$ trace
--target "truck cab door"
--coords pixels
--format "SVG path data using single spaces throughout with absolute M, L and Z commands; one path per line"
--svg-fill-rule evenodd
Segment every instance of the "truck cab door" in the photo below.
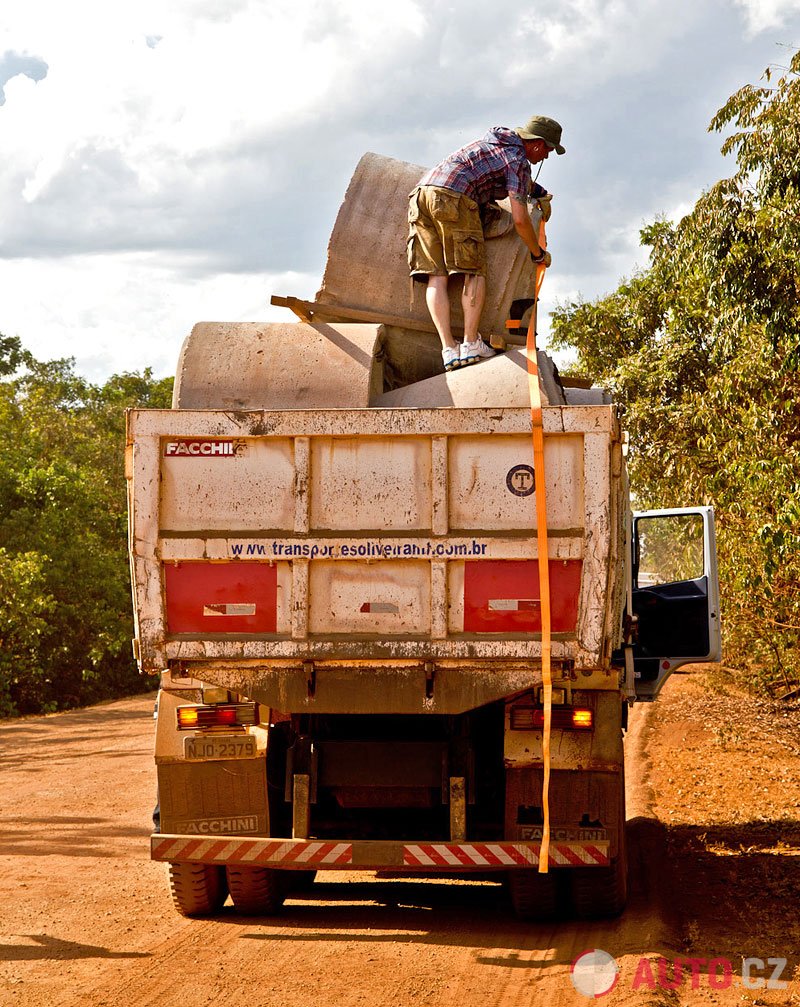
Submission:
M 696 661 L 714 662 L 721 659 L 721 640 L 718 582 L 713 509 L 709 507 L 634 512 L 632 516 L 632 609 L 637 629 L 633 651 L 636 700 L 652 701 L 669 675 L 680 665 Z

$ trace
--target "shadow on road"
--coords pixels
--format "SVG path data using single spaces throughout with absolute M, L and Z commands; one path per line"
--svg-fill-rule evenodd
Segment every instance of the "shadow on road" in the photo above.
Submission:
M 112 951 L 107 948 L 57 939 L 43 934 L 37 935 L 18 935 L 35 942 L 34 944 L 0 944 L 0 961 L 69 960 L 92 958 L 117 959 L 146 958 L 150 956 L 148 952 L 122 952 Z
M 800 902 L 800 822 L 793 820 L 772 820 L 720 825 L 676 825 L 665 828 L 665 847 L 675 901 L 679 908 L 683 948 L 688 951 L 730 958 L 777 955 L 797 958 L 800 936 L 797 907 Z
M 151 829 L 146 825 L 134 827 L 118 825 L 116 820 L 91 817 L 55 816 L 45 819 L 29 819 L 19 816 L 0 818 L 0 855 L 41 857 L 55 855 L 77 857 L 98 857 L 105 858 L 128 857 L 128 851 L 109 841 L 134 838 L 141 841 L 143 859 L 147 854 L 147 842 Z
M 485 966 L 539 970 L 558 964 L 570 965 L 576 954 L 576 939 L 583 949 L 600 946 L 615 955 L 670 954 L 675 945 L 671 925 L 662 912 L 661 874 L 653 866 L 664 861 L 665 828 L 653 819 L 638 819 L 628 823 L 630 858 L 630 899 L 627 911 L 619 919 L 582 921 L 567 918 L 549 923 L 529 923 L 514 918 L 506 885 L 498 882 L 403 879 L 344 882 L 322 880 L 305 892 L 293 894 L 282 912 L 274 917 L 238 918 L 232 909 L 225 910 L 225 922 L 244 929 L 240 937 L 247 941 L 382 943 L 480 948 L 474 960 Z
M 116 700 L 86 708 L 59 712 L 55 714 L 29 717 L 0 719 L 0 733 L 4 733 L 13 738 L 40 734 L 44 733 L 51 734 L 53 730 L 52 718 L 58 717 L 58 728 L 61 733 L 76 725 L 84 726 L 118 724 L 126 722 L 142 722 L 152 718 L 156 692 L 136 696 L 137 704 L 136 709 L 130 709 L 131 700 Z

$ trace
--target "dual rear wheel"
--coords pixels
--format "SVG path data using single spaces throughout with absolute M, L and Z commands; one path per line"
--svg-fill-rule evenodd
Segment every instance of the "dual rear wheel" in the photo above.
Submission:
M 175 906 L 182 915 L 189 917 L 201 917 L 212 916 L 219 912 L 226 900 L 228 893 L 226 870 L 221 867 L 199 863 L 169 863 L 170 885 Z
M 604 918 L 618 916 L 624 909 L 627 899 L 627 859 L 624 854 L 612 861 L 610 867 L 577 869 L 572 872 L 571 885 L 572 902 L 576 915 L 581 918 L 590 919 Z
M 533 869 L 510 872 L 509 881 L 512 902 L 517 918 L 535 922 L 548 921 L 568 916 L 570 908 L 574 915 L 583 919 L 598 919 L 618 916 L 624 909 L 627 897 L 627 862 L 624 854 L 614 859 L 609 867 L 556 869 L 542 875 Z
M 534 870 L 510 871 L 509 880 L 512 902 L 516 915 L 522 919 L 532 921 L 545 921 L 568 915 L 569 910 L 580 919 L 598 919 L 618 916 L 626 907 L 628 888 L 628 864 L 625 819 L 624 775 L 620 775 L 620 783 L 617 854 L 607 867 L 572 868 L 540 874 Z
M 284 873 L 269 868 L 234 865 L 226 868 L 228 885 L 233 903 L 237 912 L 247 916 L 272 915 L 280 909 L 288 893 L 288 889 Z
M 618 916 L 625 908 L 628 892 L 628 863 L 626 833 L 625 780 L 624 769 L 620 776 L 618 830 L 618 847 L 617 854 L 608 867 L 577 869 L 572 871 L 571 891 L 573 907 L 577 916 L 588 919 L 603 918 Z
M 226 867 L 196 863 L 170 863 L 170 883 L 175 906 L 182 915 L 195 918 L 213 916 L 220 912 L 229 893 L 238 914 L 249 916 L 272 915 L 279 910 L 291 890 L 308 890 L 314 880 L 316 871 L 279 871 L 265 867 L 233 865 Z

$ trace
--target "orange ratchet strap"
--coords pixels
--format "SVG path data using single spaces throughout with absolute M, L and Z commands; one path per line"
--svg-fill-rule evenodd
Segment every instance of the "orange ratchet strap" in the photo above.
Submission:
M 542 803 L 543 825 L 538 868 L 539 873 L 548 873 L 550 834 L 549 785 L 550 781 L 550 748 L 552 704 L 551 643 L 551 618 L 546 496 L 545 484 L 543 419 L 536 340 L 537 313 L 539 296 L 546 268 L 543 263 L 536 266 L 534 303 L 527 333 L 526 349 L 530 396 L 536 497 L 538 569 L 541 617 L 541 660 L 543 691 L 544 718 L 542 743 L 543 771 Z M 542 250 L 546 247 L 545 226 L 541 219 L 538 240 Z

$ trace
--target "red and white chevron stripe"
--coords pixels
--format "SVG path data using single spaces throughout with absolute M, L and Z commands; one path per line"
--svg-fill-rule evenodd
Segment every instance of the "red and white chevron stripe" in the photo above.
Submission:
M 526 867 L 539 866 L 539 843 L 505 843 L 464 844 L 442 843 L 406 845 L 404 849 L 404 865 L 418 868 L 435 867 L 451 868 L 466 867 Z M 589 844 L 583 843 L 559 843 L 550 845 L 549 862 L 550 866 L 593 866 L 608 865 L 608 843 Z
M 350 864 L 352 857 L 352 844 L 332 842 L 287 840 L 269 840 L 248 838 L 234 839 L 202 839 L 182 837 L 162 837 L 155 834 L 151 840 L 151 857 L 155 860 L 174 862 L 232 863 L 285 866 L 291 863 L 316 866 L 338 866 Z
M 384 843 L 265 839 L 254 837 L 228 838 L 204 838 L 156 835 L 151 836 L 151 855 L 154 860 L 172 862 L 194 862 L 224 864 L 248 864 L 279 867 L 310 866 L 317 868 L 355 867 L 367 870 L 394 867 L 435 872 L 439 870 L 523 868 L 536 867 L 539 862 L 539 842 L 459 843 Z M 608 842 L 560 842 L 550 844 L 549 866 L 604 866 L 609 864 Z M 380 846 L 380 856 L 376 856 L 375 848 Z

